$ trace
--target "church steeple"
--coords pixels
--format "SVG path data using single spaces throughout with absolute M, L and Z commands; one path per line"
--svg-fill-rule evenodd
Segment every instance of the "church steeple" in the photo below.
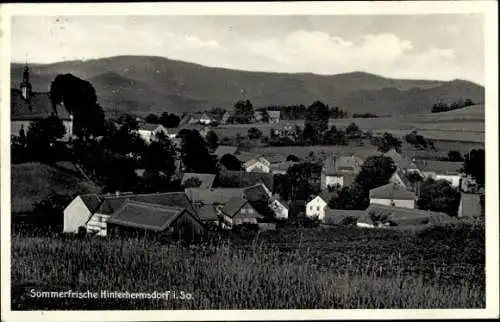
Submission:
M 27 60 L 26 59 L 23 74 L 23 79 L 20 85 L 20 89 L 22 94 L 23 99 L 27 101 L 30 101 L 32 93 L 32 86 L 30 82 L 29 68 L 27 64 Z

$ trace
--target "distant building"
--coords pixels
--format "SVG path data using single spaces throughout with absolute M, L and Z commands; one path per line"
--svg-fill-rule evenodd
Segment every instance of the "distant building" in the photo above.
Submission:
M 53 106 L 50 97 L 50 93 L 46 92 L 33 92 L 30 80 L 30 74 L 29 67 L 25 65 L 23 73 L 23 79 L 20 85 L 19 89 L 11 89 L 11 135 L 18 136 L 22 130 L 27 135 L 30 123 L 36 121 L 50 117 L 55 116 L 61 120 L 66 132 L 61 141 L 69 141 L 73 136 L 73 116 L 65 107 L 63 103 Z
M 298 164 L 298 162 L 286 161 L 284 162 L 283 162 L 271 164 L 270 168 L 270 172 L 274 175 L 276 174 L 280 174 L 282 175 L 286 174 L 289 168 L 297 164 Z
M 238 149 L 238 147 L 234 146 L 223 145 L 219 145 L 215 151 L 214 150 L 214 155 L 216 155 L 220 160 L 224 155 L 229 154 L 234 155 L 237 153 Z
M 355 155 L 349 156 L 342 156 L 334 155 L 327 158 L 323 163 L 321 175 L 321 188 L 322 190 L 326 189 L 330 186 L 341 186 L 339 187 L 349 186 L 353 183 L 355 178 L 360 171 L 363 161 Z
M 231 116 L 231 114 L 230 113 L 226 111 L 222 116 L 222 117 L 220 121 L 221 124 L 227 124 Z
M 139 135 L 145 142 L 149 144 L 151 142 L 155 140 L 155 136 L 160 133 L 163 133 L 167 138 L 171 138 L 171 135 L 169 135 L 168 129 L 163 126 L 164 125 L 158 124 L 152 124 L 146 123 L 139 125 L 137 132 Z
M 203 112 L 200 117 L 199 122 L 199 123 L 209 125 L 207 124 L 211 124 L 215 122 L 215 119 L 210 115 L 207 112 Z
M 258 123 L 259 121 L 260 123 L 263 119 L 263 112 L 260 110 L 256 110 L 258 111 L 254 111 L 254 121 Z
M 412 190 L 413 188 L 412 184 L 403 171 L 398 166 L 394 172 L 391 177 L 390 176 L 389 182 L 397 184 L 409 190 Z
M 389 183 L 387 184 L 370 190 L 369 195 L 370 200 L 370 204 L 376 204 L 383 205 L 406 208 L 414 209 L 415 207 L 416 195 L 410 191 L 406 188 L 398 184 L 394 183 Z
M 269 173 L 270 171 L 270 165 L 268 161 L 259 157 L 259 158 L 250 159 L 242 165 L 246 172 L 254 172 Z
M 269 119 L 269 123 L 272 124 L 278 124 L 280 121 L 280 111 L 276 111 L 268 110 Z

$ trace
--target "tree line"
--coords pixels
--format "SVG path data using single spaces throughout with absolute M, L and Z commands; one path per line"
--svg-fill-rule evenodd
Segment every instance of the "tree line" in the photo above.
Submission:
M 475 103 L 470 99 L 467 99 L 463 100 L 459 100 L 450 104 L 449 104 L 442 102 L 437 103 L 432 106 L 432 108 L 431 112 L 433 113 L 437 113 L 449 111 L 462 108 L 469 106 L 475 105 L 477 103 Z

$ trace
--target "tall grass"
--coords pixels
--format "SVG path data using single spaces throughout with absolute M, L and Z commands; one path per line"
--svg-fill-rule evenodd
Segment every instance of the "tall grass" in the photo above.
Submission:
M 481 247 L 480 233 L 456 231 L 452 234 L 443 236 L 440 230 L 410 236 L 397 232 L 362 231 L 354 229 L 290 229 L 286 231 L 261 235 L 249 241 L 236 238 L 198 245 L 162 244 L 140 239 L 111 239 L 25 236 L 21 234 L 14 235 L 12 242 L 12 283 L 13 309 L 182 309 L 225 309 L 388 308 L 479 308 L 485 306 L 484 274 L 484 252 Z M 44 291 L 87 290 L 98 291 L 102 290 L 138 292 L 183 291 L 192 294 L 192 300 L 127 300 L 33 299 L 28 296 L 30 289 Z

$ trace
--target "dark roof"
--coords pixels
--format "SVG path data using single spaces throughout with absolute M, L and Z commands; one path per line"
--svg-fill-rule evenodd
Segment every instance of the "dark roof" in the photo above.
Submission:
M 463 166 L 462 162 L 439 161 L 431 160 L 415 160 L 420 170 L 424 172 L 434 172 L 440 174 L 456 174 L 460 172 L 460 170 Z
M 160 124 L 156 124 L 146 123 L 144 124 L 140 124 L 139 126 L 139 130 L 149 131 L 153 131 L 157 129 L 157 128 L 161 126 Z
M 55 110 L 53 109 L 49 93 L 43 93 L 33 92 L 31 98 L 30 102 L 25 101 L 22 97 L 21 91 L 17 89 L 11 89 L 11 118 L 13 121 L 20 120 L 33 120 L 47 118 L 57 112 L 57 116 L 62 120 L 70 120 L 70 114 L 62 105 L 58 105 Z
M 131 227 L 147 229 L 157 231 L 163 231 L 186 209 L 180 208 L 140 202 L 128 200 L 108 219 L 108 222 L 113 224 Z
M 221 145 L 219 146 L 218 146 L 214 153 L 218 158 L 222 158 L 225 154 L 230 154 L 234 155 L 237 152 L 238 148 L 234 146 Z
M 258 184 L 262 183 L 272 192 L 274 188 L 274 177 L 272 173 L 251 172 L 239 171 L 234 171 L 228 170 L 226 171 L 221 171 L 219 179 L 221 186 L 237 184 L 239 187 L 244 188 Z
M 244 193 L 242 188 L 215 188 L 210 189 L 198 188 L 186 188 L 185 193 L 189 199 L 194 203 L 213 204 L 217 203 L 222 204 L 226 203 L 230 198 L 235 197 L 243 197 Z
M 268 202 L 269 201 L 271 197 L 268 193 L 263 185 L 264 184 L 259 184 L 249 187 L 244 190 L 245 198 L 251 202 L 260 201 Z
M 414 200 L 417 198 L 413 192 L 409 191 L 405 188 L 395 183 L 390 183 L 370 190 L 369 195 L 370 199 L 374 198 L 377 199 L 384 199 L 405 200 Z
M 405 170 L 409 168 L 413 168 L 411 166 L 413 161 L 409 158 L 402 155 L 393 149 L 392 149 L 385 153 L 384 152 L 384 156 L 389 157 L 393 160 L 395 164 Z
M 361 169 L 362 160 L 356 156 L 352 155 L 353 156 L 343 156 L 333 155 L 325 159 L 323 163 L 322 172 L 327 175 L 342 175 L 346 173 L 358 173 Z
M 141 194 L 134 195 L 110 196 L 103 195 L 99 197 L 104 200 L 96 212 L 103 214 L 111 214 L 116 211 L 128 200 L 147 203 L 172 207 L 184 208 L 193 213 L 194 211 L 190 201 L 184 192 L 171 192 L 169 193 Z
M 181 184 L 184 184 L 185 181 L 192 178 L 196 178 L 200 180 L 201 184 L 199 187 L 202 188 L 211 188 L 215 179 L 215 175 L 214 174 L 196 173 L 184 173 L 183 177 L 182 178 Z
M 222 210 L 224 213 L 230 217 L 232 217 L 237 214 L 238 211 L 247 203 L 248 203 L 248 200 L 238 197 L 231 197 L 227 202 Z
M 334 197 L 338 194 L 335 192 L 331 192 L 327 190 L 325 190 L 319 194 L 319 198 L 320 197 L 327 203 Z
M 462 210 L 461 212 L 464 217 L 475 217 L 480 216 L 482 215 L 482 211 L 480 201 L 480 195 L 478 194 L 462 193 L 461 196 L 461 200 Z
M 358 219 L 363 217 L 367 213 L 363 210 L 352 210 L 336 209 L 332 209 L 328 207 L 325 210 L 325 215 L 323 221 L 324 224 L 329 225 L 341 225 L 346 218 L 350 217 Z
M 92 213 L 98 208 L 102 201 L 96 194 L 87 194 L 85 195 L 80 195 L 80 198 L 83 202 L 89 211 Z
M 411 187 L 412 184 L 408 178 L 402 170 L 401 168 L 397 167 L 393 174 L 393 177 L 396 173 L 402 181 L 405 186 L 407 187 Z
M 200 206 L 195 206 L 195 210 L 199 217 L 201 221 L 217 221 L 218 219 L 218 213 L 214 205 L 202 205 Z

